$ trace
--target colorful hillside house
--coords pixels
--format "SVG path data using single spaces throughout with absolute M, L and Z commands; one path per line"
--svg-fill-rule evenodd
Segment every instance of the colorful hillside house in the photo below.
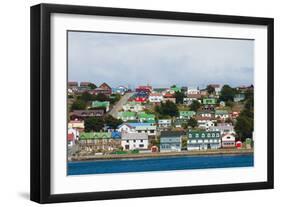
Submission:
M 216 132 L 214 131 L 210 132 L 202 131 L 191 131 L 187 133 L 188 138 L 187 143 L 187 150 L 202 150 L 213 149 L 217 149 L 221 147 L 221 136 L 220 132 Z
M 160 137 L 160 152 L 179 152 L 181 151 L 182 143 L 182 138 L 184 134 L 184 132 L 182 131 L 162 131 Z
M 134 101 L 130 101 L 123 105 L 123 110 L 125 111 L 138 112 L 143 111 L 144 108 L 142 104 Z
M 84 131 L 84 122 L 83 120 L 79 120 L 75 119 L 77 120 L 70 120 L 68 123 L 68 128 L 72 128 L 78 130 L 80 132 Z
M 228 111 L 224 110 L 215 110 L 215 118 L 224 120 L 229 118 L 230 117 Z
M 227 134 L 223 134 L 222 137 L 222 148 L 235 148 L 235 135 L 231 133 L 225 133 Z
M 170 90 L 171 93 L 173 94 L 177 92 L 181 92 L 181 88 L 176 86 L 175 87 L 171 87 Z
M 153 114 L 149 114 L 142 112 L 144 113 L 139 113 L 138 116 L 139 121 L 142 122 L 146 122 L 150 123 L 155 122 L 155 115 Z
M 245 100 L 245 94 L 241 93 L 237 94 L 236 93 L 233 100 L 235 101 L 233 102 L 239 102 Z
M 207 131 L 211 129 L 210 128 L 215 126 L 215 125 L 214 121 L 208 120 L 204 121 L 206 122 L 198 122 L 198 127 Z
M 161 103 L 164 99 L 163 95 L 159 93 L 151 93 L 149 96 L 149 102 L 154 103 Z
M 108 101 L 93 101 L 92 104 L 92 108 L 105 108 L 106 112 L 109 111 L 110 102 Z
M 112 92 L 113 94 L 117 94 L 124 95 L 128 90 L 128 88 L 124 86 L 119 86 L 116 88 L 112 88 Z
M 145 133 L 122 133 L 121 140 L 121 144 L 124 150 L 128 150 L 143 149 L 148 149 L 148 135 Z
M 182 119 L 189 119 L 197 114 L 196 113 L 195 111 L 189 111 L 185 110 L 187 111 L 179 111 L 179 118 Z
M 211 105 L 215 105 L 216 103 L 216 99 L 214 98 L 204 98 L 203 101 L 204 106 L 206 104 Z
M 126 122 L 126 121 L 135 120 L 137 119 L 136 114 L 135 112 L 126 111 L 124 112 L 119 112 L 117 116 L 117 118 L 122 120 Z
M 187 91 L 187 94 L 191 95 L 200 94 L 200 90 L 198 88 L 190 87 L 189 87 Z
M 187 125 L 188 121 L 188 119 L 181 118 L 183 119 L 179 118 L 175 118 L 177 119 L 174 119 L 173 123 L 174 127 L 179 128 L 183 128 L 183 125 Z
M 114 137 L 112 137 L 112 133 L 108 132 L 84 132 L 80 134 L 80 144 L 82 148 L 83 149 L 87 151 L 95 151 L 93 152 L 101 151 L 101 150 L 105 152 L 110 151 L 108 152 L 119 149 L 121 146 L 121 139 L 116 136 Z
M 170 119 L 159 119 L 158 122 L 158 127 L 161 129 L 170 128 L 172 124 L 172 120 Z
M 208 129 L 211 131 L 217 131 L 221 132 L 221 134 L 229 133 L 231 134 L 235 134 L 234 126 L 230 123 L 217 123 L 217 126 L 213 126 Z
M 124 123 L 119 126 L 117 130 L 118 132 L 125 133 L 145 133 L 149 135 L 150 136 L 155 136 L 156 134 L 156 126 L 152 125 L 149 123 L 141 123 L 137 122 L 135 123 Z
M 136 92 L 144 92 L 148 94 L 152 92 L 152 87 L 150 86 L 140 86 L 136 88 Z

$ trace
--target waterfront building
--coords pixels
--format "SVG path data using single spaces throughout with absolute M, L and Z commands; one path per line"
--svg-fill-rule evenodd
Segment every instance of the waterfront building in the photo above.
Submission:
M 221 136 L 220 132 L 212 131 L 209 132 L 205 131 L 191 131 L 187 133 L 188 138 L 187 143 L 187 150 L 202 150 L 213 149 L 217 149 L 221 147 Z
M 222 135 L 222 137 L 221 144 L 223 148 L 234 148 L 235 146 L 235 135 L 231 133 L 226 133 Z
M 121 138 L 121 144 L 124 150 L 128 150 L 143 149 L 148 149 L 148 135 L 145 133 L 140 133 L 134 132 L 136 133 L 122 133 Z
M 84 132 L 80 134 L 79 142 L 82 148 L 82 149 L 86 149 L 86 151 L 95 151 L 93 152 L 102 151 L 104 152 L 116 150 L 120 148 L 121 146 L 121 140 L 119 135 L 119 137 L 115 135 L 116 136 L 112 137 L 112 133 L 108 132 Z
M 182 131 L 162 131 L 160 137 L 160 152 L 177 152 L 181 151 L 182 143 L 182 138 L 184 134 L 184 132 Z

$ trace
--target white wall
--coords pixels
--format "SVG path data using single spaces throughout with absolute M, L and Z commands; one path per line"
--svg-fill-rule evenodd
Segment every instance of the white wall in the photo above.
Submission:
M 28 200 L 29 194 L 29 92 L 29 7 L 40 2 L 77 4 L 103 6 L 136 8 L 143 9 L 170 10 L 192 12 L 253 16 L 275 17 L 275 57 L 281 57 L 280 45 L 281 29 L 281 19 L 280 6 L 277 1 L 267 0 L 268 1 L 224 0 L 182 0 L 159 1 L 145 0 L 106 0 L 68 0 L 47 1 L 32 0 L 28 1 L 14 0 L 14 1 L 1 1 L 1 17 L 0 50 L 1 54 L 0 69 L 1 98 L 0 105 L 2 114 L 1 123 L 1 138 L 0 161 L 1 165 L 0 176 L 0 193 L 1 197 L 0 206 L 36 206 L 36 204 Z M 262 205 L 267 205 L 269 200 L 273 203 L 280 203 L 281 184 L 280 177 L 281 171 L 279 162 L 281 153 L 279 147 L 281 143 L 280 139 L 281 129 L 276 123 L 280 123 L 280 108 L 276 108 L 275 111 L 275 144 L 276 148 L 275 152 L 276 167 L 275 190 L 222 193 L 198 195 L 188 195 L 168 197 L 141 198 L 110 201 L 87 202 L 79 203 L 56 204 L 52 206 L 106 206 L 151 206 L 152 202 L 160 206 L 180 205 L 187 202 L 189 206 L 224 206 L 227 202 L 229 207 L 233 206 L 237 207 L 237 202 L 241 201 L 239 205 L 247 206 Z M 275 58 L 275 106 L 281 105 L 280 95 L 281 85 L 280 59 Z M 236 202 L 228 202 L 235 198 Z M 16 136 L 11 138 L 11 134 Z M 14 110 L 16 114 L 12 115 Z

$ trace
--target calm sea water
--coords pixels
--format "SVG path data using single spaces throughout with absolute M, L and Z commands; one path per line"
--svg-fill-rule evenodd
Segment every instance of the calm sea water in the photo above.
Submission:
M 68 175 L 98 174 L 111 173 L 137 172 L 154 171 L 184 170 L 191 169 L 223 168 L 234 167 L 246 167 L 253 166 L 254 162 L 253 155 L 219 155 L 217 156 L 194 156 L 174 157 L 156 158 L 134 159 L 114 160 L 100 161 L 93 161 L 71 162 L 68 163 Z

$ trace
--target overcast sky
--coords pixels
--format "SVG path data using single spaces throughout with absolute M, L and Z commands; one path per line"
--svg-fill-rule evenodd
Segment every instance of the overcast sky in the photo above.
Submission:
M 248 40 L 219 39 L 211 38 L 180 37 L 162 36 L 138 35 L 86 32 L 68 32 L 68 81 L 89 81 L 99 85 L 106 81 L 110 86 L 115 87 L 119 85 L 123 85 L 133 87 L 150 84 L 154 87 L 168 87 L 174 84 L 181 86 L 198 86 L 203 87 L 209 84 L 215 83 L 222 84 L 228 84 L 233 86 L 253 84 L 254 58 L 254 40 Z

